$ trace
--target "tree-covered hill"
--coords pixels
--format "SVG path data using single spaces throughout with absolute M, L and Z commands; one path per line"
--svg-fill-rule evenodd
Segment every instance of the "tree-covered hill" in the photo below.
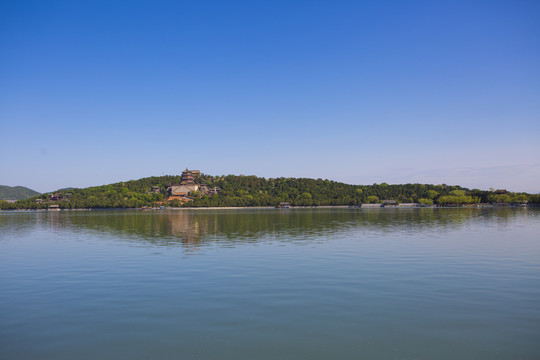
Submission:
M 385 183 L 369 185 L 351 185 L 330 180 L 299 178 L 287 178 L 267 179 L 254 176 L 212 176 L 204 175 L 200 177 L 210 186 L 215 186 L 224 190 L 218 195 L 199 198 L 194 201 L 183 205 L 196 207 L 201 206 L 272 206 L 282 202 L 288 202 L 294 206 L 359 205 L 363 203 L 378 203 L 384 200 L 395 200 L 399 203 L 407 203 L 418 202 L 424 204 L 461 204 L 487 202 L 511 202 L 538 201 L 538 196 L 533 195 L 509 193 L 498 195 L 493 191 L 472 190 L 458 186 L 418 184 L 389 185 Z
M 167 201 L 167 187 L 171 184 L 180 182 L 180 176 L 170 176 L 152 177 L 81 189 L 60 190 L 55 193 L 56 197 L 53 201 L 48 193 L 10 204 L 0 201 L 0 209 L 11 209 L 22 208 L 27 209 L 46 208 L 52 204 L 57 204 L 62 208 L 130 208 L 160 205 L 168 206 L 203 207 L 275 206 L 281 202 L 287 202 L 295 206 L 359 205 L 363 203 L 378 203 L 384 200 L 395 200 L 399 203 L 418 202 L 424 204 L 458 205 L 463 204 L 493 202 L 501 203 L 520 202 L 540 203 L 540 195 L 532 195 L 521 193 L 512 193 L 498 194 L 494 191 L 472 190 L 458 186 L 417 184 L 389 185 L 384 183 L 369 185 L 352 185 L 329 180 L 301 178 L 264 178 L 240 175 L 214 176 L 202 174 L 194 178 L 196 182 L 221 189 L 220 193 L 209 196 L 195 192 L 190 194 L 193 201 L 181 203 L 177 200 Z M 150 190 L 157 187 L 156 193 Z
M 20 186 L 16 186 L 12 187 L 4 185 L 0 185 L 0 200 L 20 200 L 29 198 L 34 196 L 39 195 L 39 192 L 33 190 L 26 187 Z

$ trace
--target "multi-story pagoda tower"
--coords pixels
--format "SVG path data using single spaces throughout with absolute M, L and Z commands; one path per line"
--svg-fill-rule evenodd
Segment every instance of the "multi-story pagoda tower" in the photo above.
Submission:
M 186 168 L 186 170 L 182 173 L 180 185 L 193 185 L 194 183 L 193 175 L 191 171 Z
M 200 174 L 198 170 L 191 171 L 187 169 L 182 172 L 180 184 L 171 184 L 167 189 L 171 197 L 180 197 L 185 198 L 191 192 L 199 190 L 200 186 L 194 182 L 193 173 Z

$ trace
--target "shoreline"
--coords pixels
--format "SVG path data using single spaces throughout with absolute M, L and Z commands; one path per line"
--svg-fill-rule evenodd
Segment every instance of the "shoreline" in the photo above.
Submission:
M 74 209 L 61 209 L 51 211 L 47 209 L 18 209 L 0 210 L 0 212 L 45 212 L 74 211 L 108 211 L 113 210 L 117 211 L 130 210 L 148 211 L 179 210 L 235 210 L 258 209 L 268 209 L 283 210 L 285 211 L 291 209 L 367 209 L 371 210 L 376 209 L 434 209 L 447 208 L 470 209 L 495 208 L 523 208 L 536 207 L 536 204 L 529 204 L 525 206 L 499 205 L 485 204 L 481 205 L 461 206 L 377 206 L 374 204 L 367 204 L 373 206 L 360 206 L 338 205 L 312 206 L 291 206 L 288 208 L 279 208 L 272 206 L 255 206 L 233 207 L 167 207 L 163 209 L 155 208 L 96 208 Z

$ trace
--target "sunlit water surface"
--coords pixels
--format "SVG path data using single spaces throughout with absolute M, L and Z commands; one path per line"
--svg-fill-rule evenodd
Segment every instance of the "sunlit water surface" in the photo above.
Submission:
M 540 359 L 540 210 L 532 208 L 476 209 L 340 209 L 172 210 L 168 211 L 0 212 L 0 359 L 444 359 Z

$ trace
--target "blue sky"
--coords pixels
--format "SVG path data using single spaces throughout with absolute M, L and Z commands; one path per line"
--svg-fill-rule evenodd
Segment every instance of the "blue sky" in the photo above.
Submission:
M 445 183 L 477 188 L 506 188 L 516 191 L 540 192 L 540 1 L 90 1 L 15 1 L 1 2 L 0 8 L 0 185 L 23 185 L 42 192 L 69 186 L 83 187 L 165 174 L 179 174 L 186 166 L 211 174 L 251 174 L 267 177 L 301 177 L 324 178 L 355 184 L 390 183 Z

